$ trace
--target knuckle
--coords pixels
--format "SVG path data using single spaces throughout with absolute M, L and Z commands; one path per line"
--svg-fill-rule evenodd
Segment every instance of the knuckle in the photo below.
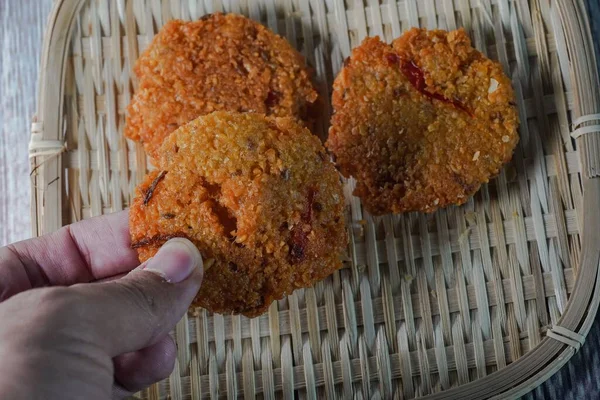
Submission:
M 120 282 L 121 287 L 125 301 L 129 302 L 134 310 L 143 316 L 142 320 L 147 322 L 148 326 L 146 328 L 153 331 L 156 330 L 163 318 L 161 318 L 161 308 L 157 300 L 153 294 L 142 281 L 132 279 Z
M 33 291 L 31 298 L 31 302 L 28 306 L 32 308 L 31 316 L 34 320 L 55 326 L 63 326 L 68 325 L 78 320 L 79 316 L 78 308 L 80 303 L 77 299 L 77 294 L 68 288 L 62 287 L 56 287 L 52 288 L 46 288 Z
M 73 305 L 77 303 L 74 299 L 74 293 L 67 288 L 59 287 L 43 289 L 37 294 L 37 301 L 39 305 L 39 310 L 45 314 L 54 316 L 58 315 L 71 314 Z
M 149 293 L 142 283 L 133 280 L 124 282 L 122 286 L 124 291 L 126 292 L 126 296 L 133 302 L 135 306 L 143 311 L 147 312 L 151 316 L 156 317 L 158 312 L 158 307 L 156 302 L 154 296 Z

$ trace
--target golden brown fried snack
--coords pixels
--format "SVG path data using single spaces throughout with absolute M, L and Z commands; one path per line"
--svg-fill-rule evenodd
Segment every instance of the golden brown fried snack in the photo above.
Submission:
M 260 24 L 240 15 L 216 13 L 193 22 L 170 21 L 163 27 L 137 61 L 134 71 L 139 79 L 139 88 L 128 107 L 125 135 L 134 140 L 144 143 L 145 150 L 155 159 L 162 141 L 175 129 L 199 116 L 218 110 L 245 112 L 251 111 L 276 116 L 291 116 L 306 121 L 310 119 L 310 107 L 318 98 L 303 58 L 287 41 Z
M 354 176 L 358 182 L 354 194 L 360 197 L 368 211 L 375 214 L 421 211 L 429 212 L 453 204 L 462 204 L 510 160 L 518 139 L 518 117 L 511 83 L 498 63 L 490 60 L 472 47 L 469 38 L 462 29 L 453 32 L 412 29 L 388 46 L 377 38 L 367 38 L 355 49 L 334 82 L 333 103 L 334 110 L 327 146 L 335 155 L 338 167 L 345 176 Z
M 141 262 L 153 256 L 165 241 L 173 237 L 187 237 L 196 244 L 210 268 L 206 268 L 203 285 L 196 299 L 196 304 L 214 312 L 226 313 L 233 312 L 255 317 L 265 311 L 271 303 L 298 288 L 310 286 L 341 267 L 340 256 L 347 243 L 344 220 L 344 201 L 340 179 L 318 138 L 290 118 L 274 118 L 252 113 L 244 114 L 215 112 L 184 125 L 166 139 L 160 151 L 159 170 L 152 172 L 138 188 L 130 213 L 131 245 L 138 250 Z

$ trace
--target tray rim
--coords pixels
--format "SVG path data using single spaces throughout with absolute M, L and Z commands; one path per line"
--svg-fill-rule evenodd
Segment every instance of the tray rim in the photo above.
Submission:
M 62 149 L 58 147 L 52 157 L 44 158 L 37 153 L 35 144 L 41 141 L 55 142 L 60 141 L 64 127 L 62 116 L 64 97 L 62 93 L 67 71 L 66 64 L 69 51 L 69 44 L 76 16 L 86 0 L 55 0 L 52 10 L 48 18 L 42 48 L 36 110 L 32 123 L 30 145 L 31 172 L 31 203 L 32 231 L 35 237 L 55 231 L 62 226 L 63 195 L 60 185 L 52 185 L 56 178 L 62 176 Z M 558 325 L 575 334 L 581 345 L 592 325 L 600 304 L 600 243 L 594 243 L 595 228 L 600 226 L 600 172 L 589 166 L 582 170 L 584 220 L 581 233 L 582 243 L 579 269 L 573 290 Z M 579 346 L 568 345 L 566 341 L 554 340 L 546 335 L 537 346 L 504 368 L 484 377 L 450 389 L 424 397 L 428 399 L 455 398 L 516 398 L 532 390 L 556 373 L 578 350 Z M 582 99 L 590 89 L 600 85 L 594 52 L 588 14 L 582 0 L 549 0 L 557 8 L 560 25 L 551 29 L 563 29 L 569 58 L 569 66 L 576 102 L 573 111 L 576 117 L 600 112 L 600 101 L 597 96 L 592 96 L 592 104 L 582 103 Z M 600 148 L 583 136 L 576 139 L 578 152 L 585 151 L 599 157 Z M 53 210 L 43 206 L 48 201 L 57 205 Z M 40 187 L 44 187 L 44 199 L 40 195 Z M 578 65 L 581 57 L 585 59 L 584 65 Z M 518 377 L 516 382 L 507 378 Z

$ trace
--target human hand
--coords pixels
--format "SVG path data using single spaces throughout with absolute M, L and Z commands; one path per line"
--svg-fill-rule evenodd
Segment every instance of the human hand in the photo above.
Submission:
M 103 399 L 124 397 L 168 376 L 174 367 L 176 347 L 168 333 L 185 313 L 200 287 L 203 273 L 202 260 L 197 248 L 185 239 L 173 239 L 166 243 L 154 257 L 138 267 L 137 253 L 130 248 L 128 216 L 126 211 L 75 223 L 49 235 L 0 248 L 0 399 Z

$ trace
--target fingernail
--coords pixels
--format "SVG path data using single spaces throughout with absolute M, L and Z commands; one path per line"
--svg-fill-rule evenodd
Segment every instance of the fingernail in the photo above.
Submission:
M 148 261 L 144 269 L 158 274 L 170 283 L 178 283 L 184 281 L 191 275 L 195 268 L 202 267 L 202 258 L 197 248 L 189 240 L 182 238 L 175 238 L 168 241 L 162 246 L 154 257 Z

